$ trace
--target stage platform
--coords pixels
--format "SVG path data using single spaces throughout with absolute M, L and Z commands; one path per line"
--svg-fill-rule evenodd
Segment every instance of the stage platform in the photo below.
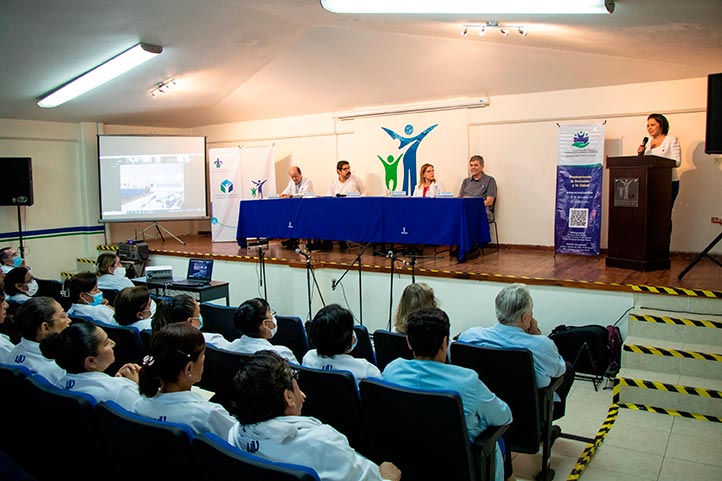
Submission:
M 722 269 L 709 259 L 703 259 L 679 281 L 677 277 L 693 259 L 695 255 L 672 255 L 670 269 L 648 272 L 606 267 L 604 254 L 594 257 L 554 253 L 551 247 L 502 246 L 499 250 L 487 249 L 477 258 L 459 264 L 449 253 L 448 248 L 425 246 L 422 253 L 413 256 L 401 250 L 404 246 L 397 245 L 395 251 L 397 258 L 394 269 L 398 272 L 419 277 L 442 277 L 499 282 L 522 282 L 527 284 L 629 292 L 643 292 L 722 299 Z M 259 262 L 259 247 L 240 248 L 235 242 L 211 242 L 210 236 L 183 236 L 184 245 L 173 239 L 145 239 L 152 254 L 188 257 L 206 257 L 239 262 Z M 341 250 L 336 242 L 331 251 L 311 251 L 312 262 L 316 269 L 345 269 L 356 260 L 364 245 L 349 243 L 349 249 Z M 291 249 L 284 248 L 278 239 L 270 239 L 268 244 L 261 246 L 266 262 L 270 264 L 286 264 L 292 267 L 305 268 L 305 258 Z M 378 246 L 375 252 L 370 245 L 361 258 L 364 271 L 389 272 L 392 260 L 386 257 L 389 249 Z

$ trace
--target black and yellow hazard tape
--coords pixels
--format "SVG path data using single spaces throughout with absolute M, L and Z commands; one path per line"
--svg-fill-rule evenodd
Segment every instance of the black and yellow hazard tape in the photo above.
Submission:
M 634 292 L 642 292 L 660 294 L 695 297 L 714 298 L 722 299 L 722 291 L 707 290 L 699 289 L 689 289 L 672 287 L 656 286 L 637 285 L 627 284 Z
M 643 322 L 658 323 L 681 325 L 693 327 L 722 328 L 722 322 L 709 320 L 702 320 L 682 318 L 675 318 L 663 316 L 642 315 L 636 314 L 630 314 L 631 321 L 632 320 Z
M 609 408 L 607 416 L 594 438 L 593 442 L 587 444 L 569 475 L 566 481 L 577 481 L 590 462 L 597 449 L 600 447 L 617 418 L 619 407 L 613 403 Z
M 70 272 L 60 272 L 60 274 L 61 278 L 65 279 L 72 278 L 74 275 L 74 273 Z
M 648 389 L 692 395 L 709 398 L 722 399 L 722 391 L 689 386 L 677 385 L 672 384 L 620 377 L 616 380 L 620 386 L 636 387 Z
M 653 406 L 630 403 L 621 403 L 618 407 L 628 409 L 652 412 L 687 418 L 712 422 L 722 423 L 722 418 L 713 416 L 669 409 Z
M 93 264 L 93 266 L 96 262 L 96 260 L 95 259 L 85 258 L 76 258 L 76 262 L 82 264 Z
M 720 354 L 691 351 L 687 351 L 650 346 L 644 346 L 632 344 L 624 344 L 622 350 L 632 352 L 643 354 L 666 356 L 691 359 L 717 361 L 722 361 L 722 355 Z
M 116 245 L 97 245 L 96 248 L 97 250 L 110 251 L 118 251 L 118 246 Z

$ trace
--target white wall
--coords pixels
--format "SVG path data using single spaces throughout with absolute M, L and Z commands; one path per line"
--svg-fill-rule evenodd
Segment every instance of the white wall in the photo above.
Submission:
M 400 132 L 409 123 L 416 133 L 437 122 L 439 126 L 421 143 L 416 164 L 431 162 L 448 190 L 456 191 L 466 174 L 468 156 L 477 152 L 485 156 L 487 172 L 499 181 L 499 233 L 503 244 L 553 246 L 554 177 L 556 168 L 556 123 L 606 122 L 607 155 L 633 155 L 645 131 L 646 115 L 653 111 L 665 113 L 671 122 L 671 134 L 678 136 L 682 144 L 681 191 L 673 213 L 672 251 L 700 252 L 719 232 L 719 226 L 710 223 L 710 216 L 722 216 L 722 160 L 704 154 L 706 77 L 686 80 L 492 97 L 488 108 L 381 117 L 362 120 L 338 121 L 328 114 L 200 127 L 195 129 L 165 129 L 116 125 L 74 124 L 0 119 L 0 157 L 29 156 L 33 158 L 35 205 L 21 208 L 24 231 L 98 226 L 98 211 L 96 133 L 192 134 L 208 136 L 208 148 L 238 145 L 274 145 L 277 182 L 276 189 L 280 192 L 287 182 L 287 168 L 294 163 L 299 164 L 321 194 L 334 174 L 338 159 L 348 159 L 357 173 L 367 182 L 370 196 L 384 194 L 383 169 L 378 157 L 398 152 L 398 144 L 380 129 L 381 125 Z M 74 271 L 76 257 L 96 257 L 95 245 L 132 238 L 145 224 L 110 224 L 105 234 L 79 234 L 69 235 L 51 234 L 25 239 L 29 261 L 38 277 L 58 277 L 60 271 Z M 9 235 L 0 244 L 17 246 L 17 207 L 0 207 L 0 233 Z M 177 236 L 211 229 L 208 221 L 162 223 Z M 602 248 L 606 246 L 606 216 L 603 216 Z M 712 252 L 722 253 L 720 244 Z

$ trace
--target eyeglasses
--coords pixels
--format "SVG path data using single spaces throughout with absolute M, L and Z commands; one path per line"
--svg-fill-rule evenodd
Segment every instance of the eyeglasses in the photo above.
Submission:
M 299 378 L 299 374 L 300 370 L 299 369 L 292 366 L 289 366 L 289 368 L 291 372 L 291 378 L 296 380 L 297 382 Z
M 271 310 L 271 316 L 267 318 L 264 319 L 264 322 L 268 322 L 267 321 L 271 322 L 275 322 L 276 311 L 275 310 Z

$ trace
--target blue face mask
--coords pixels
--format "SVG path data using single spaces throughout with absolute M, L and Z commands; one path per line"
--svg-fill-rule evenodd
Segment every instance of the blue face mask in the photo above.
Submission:
M 99 292 L 93 295 L 93 299 L 90 305 L 93 306 L 101 305 L 103 301 L 103 292 Z
M 202 330 L 204 324 L 203 322 L 203 318 L 201 314 L 200 313 L 198 317 L 199 321 L 199 325 L 198 329 L 201 330 Z
M 352 337 L 352 344 L 349 350 L 348 349 L 348 353 L 352 352 L 355 348 L 357 346 L 358 340 L 355 334 L 353 334 Z
M 13 258 L 13 267 L 19 267 L 21 266 L 23 262 L 23 258 L 19 256 L 17 256 Z

